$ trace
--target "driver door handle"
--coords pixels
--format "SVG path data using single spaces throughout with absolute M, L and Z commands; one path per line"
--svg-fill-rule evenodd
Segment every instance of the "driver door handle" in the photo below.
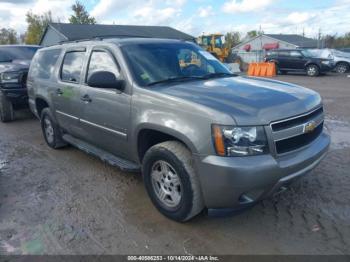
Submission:
M 92 102 L 92 100 L 88 94 L 85 94 L 85 95 L 81 97 L 81 100 L 86 103 L 88 103 Z
M 63 91 L 59 88 L 57 89 L 56 90 L 56 94 L 60 96 L 61 95 L 63 95 Z

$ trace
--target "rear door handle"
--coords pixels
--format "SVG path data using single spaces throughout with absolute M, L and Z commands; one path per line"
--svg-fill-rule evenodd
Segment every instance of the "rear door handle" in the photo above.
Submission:
M 85 95 L 81 97 L 81 100 L 85 102 L 85 103 L 89 103 L 93 101 L 92 100 L 88 94 L 85 94 Z
M 56 90 L 56 94 L 60 96 L 61 95 L 63 95 L 63 91 L 59 88 L 57 89 Z

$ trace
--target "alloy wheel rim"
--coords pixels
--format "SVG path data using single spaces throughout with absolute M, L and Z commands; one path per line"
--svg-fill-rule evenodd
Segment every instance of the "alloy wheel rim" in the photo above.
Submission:
M 311 68 L 310 66 L 308 70 L 309 74 L 310 75 L 315 75 L 316 72 L 316 68 L 312 66 Z
M 44 129 L 46 138 L 49 143 L 52 143 L 54 140 L 54 132 L 51 121 L 46 117 L 44 119 Z
M 182 188 L 181 181 L 174 168 L 167 162 L 163 160 L 159 160 L 153 164 L 151 174 L 152 186 L 158 200 L 164 205 L 169 208 L 173 208 L 179 205 L 182 198 Z
M 345 73 L 347 69 L 346 66 L 342 65 L 341 65 L 339 66 L 338 67 L 338 73 Z

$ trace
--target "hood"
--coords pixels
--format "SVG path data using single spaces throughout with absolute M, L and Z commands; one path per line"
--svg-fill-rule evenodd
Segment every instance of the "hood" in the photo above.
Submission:
M 27 70 L 29 69 L 30 61 L 31 60 L 14 60 L 11 62 L 6 62 L 4 63 L 0 62 L 0 73 L 3 72 L 18 71 Z
M 266 125 L 273 121 L 279 120 L 301 114 L 313 109 L 321 103 L 321 98 L 319 94 L 309 89 L 303 87 L 288 83 L 266 79 L 242 77 L 233 77 L 229 78 L 223 78 L 204 81 L 196 81 L 181 83 L 165 87 L 161 86 L 157 88 L 159 92 L 205 106 L 230 115 L 232 116 L 238 125 Z

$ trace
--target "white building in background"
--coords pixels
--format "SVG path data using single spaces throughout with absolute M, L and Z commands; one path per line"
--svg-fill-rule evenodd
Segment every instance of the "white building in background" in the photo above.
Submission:
M 309 48 L 317 48 L 319 45 L 318 41 L 316 40 L 299 35 L 293 34 L 263 34 L 243 42 L 236 46 L 232 48 L 233 53 L 237 54 L 246 63 L 262 61 L 266 51 L 274 49 L 286 49 Z

